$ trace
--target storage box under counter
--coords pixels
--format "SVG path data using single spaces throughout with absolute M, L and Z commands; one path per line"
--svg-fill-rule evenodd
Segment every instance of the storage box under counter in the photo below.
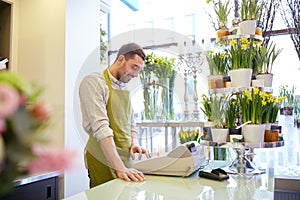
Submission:
M 300 176 L 287 177 L 283 176 L 279 176 L 274 178 L 274 200 L 278 200 L 295 199 L 300 199 Z
M 48 200 L 59 200 L 59 179 L 60 173 L 58 172 L 48 172 L 44 173 L 32 175 L 29 175 L 25 177 L 19 178 L 14 181 L 15 188 L 12 192 L 0 198 L 0 200 L 18 200 L 22 199 L 39 200 L 47 199 Z

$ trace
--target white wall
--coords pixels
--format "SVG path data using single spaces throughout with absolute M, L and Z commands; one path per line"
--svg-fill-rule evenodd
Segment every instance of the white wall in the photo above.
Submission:
M 99 61 L 99 53 L 98 49 L 100 40 L 99 28 L 100 28 L 100 0 L 66 0 L 66 40 L 65 77 L 65 148 L 76 149 L 78 153 L 76 158 L 78 165 L 78 167 L 71 171 L 65 173 L 64 185 L 65 197 L 68 197 L 89 188 L 89 182 L 86 169 L 84 168 L 83 152 L 87 136 L 81 127 L 81 115 L 78 102 L 78 85 L 82 77 L 91 71 L 100 70 Z

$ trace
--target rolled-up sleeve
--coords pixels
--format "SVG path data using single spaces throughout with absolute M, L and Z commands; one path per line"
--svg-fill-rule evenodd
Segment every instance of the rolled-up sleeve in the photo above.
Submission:
M 113 132 L 111 128 L 109 128 L 109 121 L 107 113 L 106 106 L 108 100 L 109 92 L 103 76 L 99 73 L 94 73 L 85 77 L 81 82 L 79 89 L 80 104 L 81 108 L 82 116 L 82 124 L 84 129 L 87 133 L 92 134 L 98 141 L 109 136 L 113 136 Z

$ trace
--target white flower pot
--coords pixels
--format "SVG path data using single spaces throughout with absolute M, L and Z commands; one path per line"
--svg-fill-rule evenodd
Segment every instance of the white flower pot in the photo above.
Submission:
M 223 142 L 227 142 L 227 139 L 229 135 L 229 129 L 219 128 L 213 128 L 211 129 L 212 141 L 215 142 L 221 143 Z
M 264 83 L 264 87 L 272 87 L 273 78 L 273 74 L 271 73 L 267 73 L 269 74 L 257 74 L 256 77 L 257 80 L 263 80 Z
M 246 20 L 239 23 L 239 25 L 238 34 L 245 35 L 255 35 L 256 27 L 256 20 Z
M 248 124 L 242 127 L 242 134 L 245 142 L 250 143 L 260 143 L 264 142 L 265 124 Z
M 230 70 L 229 72 L 229 74 L 231 81 L 231 87 L 250 87 L 251 80 L 252 76 L 252 69 L 248 68 L 241 68 L 239 69 Z
M 264 87 L 264 80 L 256 79 L 257 80 L 252 80 L 252 87 Z

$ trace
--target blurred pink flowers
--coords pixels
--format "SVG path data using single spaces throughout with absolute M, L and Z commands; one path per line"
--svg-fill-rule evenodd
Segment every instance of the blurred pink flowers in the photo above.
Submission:
M 75 163 L 70 162 L 71 158 L 75 156 L 75 151 L 71 151 L 71 150 L 49 147 L 42 146 L 37 144 L 32 147 L 33 153 L 36 157 L 33 161 L 29 163 L 26 167 L 28 169 L 29 173 L 36 173 L 46 171 L 57 171 L 68 170 L 75 166 Z
M 48 171 L 61 171 L 70 169 L 74 166 L 72 162 L 75 152 L 61 148 L 56 148 L 45 146 L 45 140 L 38 136 L 41 134 L 41 130 L 47 127 L 50 118 L 51 110 L 50 105 L 39 100 L 39 98 L 42 92 L 41 88 L 27 81 L 18 74 L 5 70 L 0 72 L 0 181 L 1 185 L 0 190 L 0 197 L 13 189 L 13 181 L 20 176 L 32 173 L 36 173 Z
M 15 112 L 19 105 L 19 95 L 15 88 L 7 84 L 3 83 L 1 83 L 0 86 L 0 119 L 6 118 L 7 117 L 13 113 Z
M 42 121 L 47 119 L 48 118 L 51 111 L 50 105 L 45 103 L 39 102 L 37 103 L 35 103 L 30 106 L 30 109 L 33 115 L 38 121 Z

